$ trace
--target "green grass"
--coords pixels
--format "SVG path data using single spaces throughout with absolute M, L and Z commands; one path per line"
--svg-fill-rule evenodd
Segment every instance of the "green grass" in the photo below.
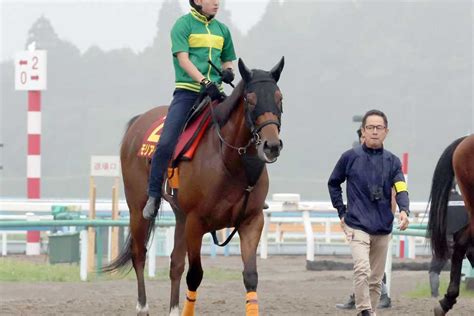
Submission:
M 78 264 L 56 264 L 52 265 L 47 262 L 36 263 L 20 259 L 0 258 L 0 281 L 8 281 L 15 282 L 19 281 L 32 282 L 80 282 L 80 272 Z M 242 275 L 240 271 L 218 268 L 207 268 L 204 272 L 204 278 L 215 281 L 221 281 L 238 280 L 242 279 Z M 127 274 L 120 273 L 110 274 L 102 274 L 98 275 L 94 273 L 88 273 L 88 281 L 103 280 L 135 280 L 135 274 L 133 269 Z M 155 278 L 145 278 L 156 280 L 168 280 L 169 270 L 162 267 L 162 269 L 157 269 Z
M 420 284 L 419 283 L 415 289 L 405 294 L 408 298 L 427 298 L 431 297 L 431 292 L 428 280 L 424 283 Z M 474 298 L 474 291 L 467 290 L 465 283 L 461 282 L 460 297 Z M 440 281 L 440 289 L 439 287 L 440 298 L 442 298 L 446 292 L 447 288 L 449 284 L 449 280 L 446 278 L 441 278 Z

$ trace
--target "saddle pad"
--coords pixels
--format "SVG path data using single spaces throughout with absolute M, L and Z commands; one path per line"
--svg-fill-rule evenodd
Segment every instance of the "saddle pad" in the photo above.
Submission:
M 179 138 L 174 152 L 173 159 L 181 158 L 192 159 L 194 153 L 211 120 L 210 111 L 208 106 L 191 124 L 189 124 Z M 166 116 L 164 116 L 157 119 L 150 127 L 145 134 L 140 148 L 137 154 L 137 156 L 151 159 L 155 151 L 162 132 Z
M 152 158 L 154 152 L 156 147 L 156 145 L 159 140 L 163 127 L 166 116 L 162 116 L 157 119 L 150 127 L 145 134 L 143 139 L 142 144 L 137 154 L 138 157 Z

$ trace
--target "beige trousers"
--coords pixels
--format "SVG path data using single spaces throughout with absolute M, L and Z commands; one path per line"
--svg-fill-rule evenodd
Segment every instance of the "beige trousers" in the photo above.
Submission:
M 375 312 L 381 293 L 381 282 L 383 278 L 387 254 L 388 246 L 391 235 L 370 235 L 363 231 L 344 225 L 344 230 L 349 241 L 354 265 L 354 274 L 353 278 L 356 307 L 358 311 L 367 310 L 371 310 Z

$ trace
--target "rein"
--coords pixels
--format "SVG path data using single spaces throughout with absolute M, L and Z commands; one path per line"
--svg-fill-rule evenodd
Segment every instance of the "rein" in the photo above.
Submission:
M 259 178 L 263 170 L 265 163 L 260 160 L 256 155 L 248 155 L 247 150 L 253 143 L 257 146 L 261 144 L 261 140 L 258 133 L 267 125 L 276 124 L 280 130 L 280 122 L 273 120 L 265 122 L 255 128 L 253 128 L 251 132 L 252 136 L 246 145 L 241 147 L 234 146 L 225 140 L 221 133 L 219 125 L 215 117 L 213 107 L 211 104 L 211 114 L 213 122 L 215 126 L 216 132 L 222 144 L 232 149 L 237 151 L 243 162 L 248 181 L 248 186 L 244 190 L 244 199 L 243 204 L 238 214 L 234 228 L 230 235 L 226 239 L 224 242 L 220 243 L 217 238 L 216 231 L 212 231 L 211 234 L 214 244 L 221 247 L 226 246 L 232 239 L 235 234 L 238 230 L 245 216 L 245 211 L 247 207 L 250 194 L 253 190 L 255 185 Z M 246 98 L 244 98 L 245 106 L 249 103 Z

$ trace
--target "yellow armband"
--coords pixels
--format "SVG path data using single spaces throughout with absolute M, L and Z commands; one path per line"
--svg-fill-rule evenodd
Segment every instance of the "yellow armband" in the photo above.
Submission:
M 395 191 L 398 193 L 405 191 L 407 191 L 407 186 L 406 182 L 402 181 L 399 181 L 394 184 Z

